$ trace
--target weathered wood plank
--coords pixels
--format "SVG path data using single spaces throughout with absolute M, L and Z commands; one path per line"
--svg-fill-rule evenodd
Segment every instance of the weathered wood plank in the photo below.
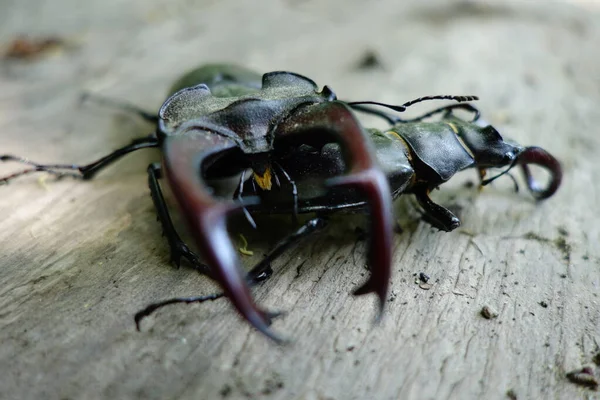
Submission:
M 0 7 L 0 43 L 8 43 L 18 33 L 68 37 L 69 47 L 31 62 L 3 61 L 0 65 L 0 153 L 21 154 L 40 161 L 86 162 L 153 129 L 133 117 L 92 106 L 79 106 L 78 97 L 86 89 L 152 109 L 158 108 L 170 83 L 183 71 L 207 61 L 235 61 L 263 71 L 282 69 L 298 71 L 334 88 L 342 99 L 375 99 L 396 104 L 425 94 L 478 94 L 485 117 L 497 125 L 503 134 L 524 143 L 541 145 L 562 160 L 566 175 L 559 194 L 545 203 L 534 204 L 526 193 L 514 194 L 508 181 L 481 192 L 462 186 L 469 174 L 435 193 L 441 202 L 458 211 L 464 225 L 452 234 L 439 233 L 421 221 L 410 199 L 398 205 L 406 232 L 396 237 L 392 291 L 384 320 L 374 327 L 374 298 L 353 298 L 349 292 L 365 279 L 364 246 L 351 232 L 361 218 L 340 222 L 330 231 L 293 249 L 274 265 L 277 271 L 272 280 L 255 290 L 256 299 L 267 307 L 290 312 L 273 326 L 295 340 L 290 346 L 276 347 L 243 323 L 225 302 L 166 308 L 143 322 L 142 333 L 136 333 L 131 316 L 147 303 L 172 296 L 211 293 L 217 287 L 187 268 L 172 269 L 146 187 L 145 166 L 158 155 L 150 151 L 130 156 L 89 183 L 23 178 L 0 191 L 0 398 L 232 398 L 385 399 L 504 398 L 510 389 L 521 398 L 597 398 L 599 394 L 566 381 L 565 373 L 588 363 L 599 350 L 600 334 L 599 160 L 600 90 L 600 16 L 592 1 L 578 6 L 430 1 L 413 7 L 390 2 L 264 2 L 259 5 L 230 2 L 41 0 L 4 2 Z M 238 223 L 232 230 L 245 233 L 256 256 L 243 259 L 250 266 L 288 227 L 287 218 L 274 223 L 261 217 L 262 237 Z M 376 51 L 383 67 L 357 70 L 355 66 L 367 51 Z M 433 287 L 427 292 L 414 283 L 414 272 L 430 274 Z M 486 320 L 478 314 L 485 304 L 499 311 L 498 319 Z M 0 175 L 14 170 L 15 165 L 0 165 Z

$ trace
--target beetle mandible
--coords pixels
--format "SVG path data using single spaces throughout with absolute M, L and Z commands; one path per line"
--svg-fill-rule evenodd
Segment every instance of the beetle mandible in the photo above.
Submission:
M 376 293 L 382 308 L 387 294 L 390 271 L 392 224 L 391 195 L 386 177 L 379 167 L 366 133 L 346 104 L 337 100 L 335 94 L 326 86 L 320 91 L 313 80 L 291 72 L 270 72 L 258 79 L 258 75 L 241 67 L 217 65 L 208 65 L 200 68 L 185 76 L 175 84 L 172 94 L 164 103 L 156 116 L 139 111 L 140 116 L 157 123 L 156 131 L 87 165 L 57 164 L 40 164 L 14 155 L 0 155 L 0 162 L 14 161 L 29 164 L 31 168 L 0 178 L 0 184 L 39 170 L 59 175 L 71 174 L 89 180 L 102 169 L 129 153 L 146 148 L 161 148 L 163 163 L 148 166 L 148 178 L 152 198 L 170 245 L 172 259 L 177 265 L 182 257 L 188 259 L 196 268 L 219 282 L 227 296 L 243 317 L 264 334 L 276 340 L 277 336 L 269 329 L 271 315 L 255 305 L 226 228 L 226 216 L 252 203 L 253 199 L 246 198 L 244 202 L 215 198 L 206 179 L 218 179 L 250 168 L 253 174 L 252 179 L 263 191 L 270 191 L 275 154 L 286 154 L 303 144 L 318 148 L 333 141 L 340 144 L 347 169 L 343 175 L 324 182 L 327 187 L 353 187 L 360 191 L 372 214 L 370 263 L 373 274 L 356 293 Z M 202 264 L 182 241 L 173 226 L 158 180 L 163 176 L 167 178 L 199 250 L 207 265 Z

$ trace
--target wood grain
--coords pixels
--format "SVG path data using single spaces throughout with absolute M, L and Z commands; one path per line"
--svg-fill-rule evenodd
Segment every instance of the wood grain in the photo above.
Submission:
M 0 189 L 0 398 L 104 398 L 435 399 L 506 398 L 510 389 L 520 399 L 600 398 L 598 393 L 568 382 L 565 373 L 589 363 L 600 350 L 599 145 L 600 105 L 600 17 L 593 3 L 563 4 L 433 1 L 410 6 L 393 1 L 370 3 L 355 1 L 267 1 L 260 3 L 172 0 L 128 1 L 20 0 L 0 4 L 0 43 L 6 47 L 19 34 L 62 37 L 68 44 L 30 61 L 5 60 L 0 63 L 0 153 L 19 154 L 41 162 L 88 162 L 153 129 L 132 116 L 79 102 L 82 91 L 93 91 L 156 111 L 171 83 L 185 70 L 210 61 L 234 61 L 262 71 L 285 69 L 300 72 L 335 89 L 340 98 L 398 103 L 427 94 L 478 94 L 483 114 L 507 137 L 546 148 L 562 161 L 565 171 L 564 184 L 556 196 L 538 205 L 524 192 L 514 194 L 509 179 L 481 192 L 463 185 L 476 174 L 466 173 L 435 193 L 437 200 L 457 211 L 464 225 L 453 233 L 439 233 L 421 221 L 413 199 L 402 199 L 397 209 L 406 231 L 395 238 L 392 292 L 383 321 L 374 326 L 375 298 L 355 298 L 349 293 L 366 278 L 364 247 L 352 230 L 364 220 L 339 218 L 331 230 L 296 247 L 275 263 L 275 277 L 254 291 L 260 305 L 288 312 L 273 327 L 294 340 L 289 346 L 276 346 L 244 324 L 226 302 L 165 308 L 143 322 L 141 334 L 135 331 L 132 314 L 150 302 L 174 296 L 212 293 L 217 287 L 188 268 L 175 269 L 168 264 L 168 248 L 160 232 L 146 184 L 145 167 L 160 155 L 148 150 L 127 158 L 89 182 L 26 177 Z M 232 224 L 232 237 L 244 232 L 256 256 L 242 258 L 248 267 L 291 226 L 287 218 L 272 221 L 259 217 L 260 233 L 252 233 L 242 222 Z M 382 66 L 358 68 L 364 53 L 376 53 Z M 415 285 L 415 274 L 424 271 L 432 278 L 430 291 Z M 500 314 L 489 321 L 478 314 L 485 304 Z M 19 169 L 19 165 L 0 165 L 0 175 Z M 414 115 L 433 106 L 422 104 L 409 112 Z

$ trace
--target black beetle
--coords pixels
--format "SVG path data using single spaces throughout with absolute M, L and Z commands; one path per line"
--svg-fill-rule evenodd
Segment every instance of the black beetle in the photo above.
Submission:
M 423 209 L 423 219 L 438 229 L 449 232 L 459 227 L 460 221 L 451 211 L 433 202 L 429 196 L 430 191 L 448 180 L 459 171 L 470 168 L 478 168 L 482 187 L 508 172 L 518 165 L 524 174 L 528 189 L 537 200 L 543 200 L 553 195 L 560 186 L 562 179 L 562 170 L 558 161 L 549 153 L 538 147 L 524 147 L 503 139 L 497 130 L 480 118 L 480 112 L 470 104 L 455 104 L 439 108 L 416 118 L 405 120 L 355 104 L 360 111 L 376 114 L 388 120 L 392 126 L 385 131 L 373 129 L 368 130 L 378 162 L 388 179 L 394 200 L 402 194 L 414 194 Z M 277 158 L 277 168 L 284 173 L 287 179 L 281 183 L 280 190 L 258 191 L 250 179 L 237 191 L 243 200 L 248 196 L 259 194 L 261 199 L 260 203 L 247 205 L 250 212 L 280 214 L 317 213 L 316 217 L 309 220 L 294 233 L 281 241 L 263 260 L 248 273 L 247 278 L 251 284 L 267 278 L 271 275 L 270 263 L 291 245 L 301 239 L 324 228 L 327 224 L 327 216 L 335 212 L 357 212 L 368 211 L 368 205 L 361 197 L 360 193 L 351 188 L 335 188 L 327 191 L 323 186 L 323 181 L 343 174 L 346 169 L 340 146 L 335 144 L 328 144 L 319 148 L 303 145 Z M 162 306 L 175 303 L 201 302 L 218 298 L 224 294 L 182 298 L 175 298 L 150 305 L 136 315 L 136 323 Z M 529 169 L 529 164 L 541 166 L 551 174 L 547 187 L 543 188 L 533 179 Z M 465 120 L 453 114 L 455 109 L 462 109 L 475 114 L 471 120 Z M 483 179 L 487 169 L 505 167 L 505 171 L 489 179 Z M 438 114 L 442 116 L 436 121 L 423 121 Z

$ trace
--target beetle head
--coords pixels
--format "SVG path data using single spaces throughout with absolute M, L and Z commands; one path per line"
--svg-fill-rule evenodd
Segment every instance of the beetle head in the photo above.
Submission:
M 505 141 L 494 127 L 480 120 L 474 123 L 464 124 L 458 130 L 458 135 L 463 142 L 468 148 L 472 154 L 478 167 L 481 168 L 487 168 L 502 167 L 512 165 L 524 148 L 516 143 L 509 141 Z

